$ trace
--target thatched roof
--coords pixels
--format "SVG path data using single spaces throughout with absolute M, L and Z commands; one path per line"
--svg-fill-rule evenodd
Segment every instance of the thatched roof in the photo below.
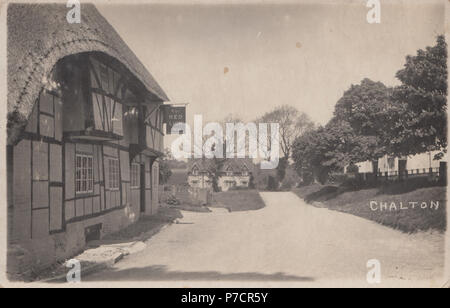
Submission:
M 188 172 L 191 173 L 195 165 L 197 167 L 199 172 L 209 172 L 214 169 L 214 161 L 213 159 L 201 158 L 197 158 L 193 159 L 189 159 L 187 164 L 188 166 Z
M 72 54 L 95 51 L 105 53 L 121 62 L 144 86 L 151 94 L 163 101 L 169 100 L 165 93 L 144 66 L 108 22 L 98 11 L 93 4 L 81 4 L 81 24 L 69 24 L 66 19 L 67 9 L 65 4 L 9 4 L 7 16 L 8 32 L 8 119 L 8 131 L 15 131 L 18 126 L 24 126 L 32 110 L 33 105 L 43 85 L 43 80 L 47 77 L 58 60 Z M 12 143 L 15 136 L 8 132 L 8 144 Z
M 252 159 L 246 158 L 234 158 L 232 159 L 226 159 L 220 168 L 219 172 L 226 172 L 229 167 L 235 172 L 244 172 L 242 171 L 254 172 L 254 165 Z M 191 172 L 195 165 L 197 167 L 199 172 L 208 172 L 214 168 L 214 159 L 201 158 L 199 159 L 190 159 L 188 162 L 188 171 Z M 247 167 L 247 171 L 245 167 Z
M 234 173 L 235 172 L 242 172 L 244 171 L 253 172 L 253 167 L 254 165 L 251 159 L 247 158 L 235 158 L 233 159 L 228 159 L 223 165 L 220 171 L 224 172 L 228 171 L 226 170 L 231 167 Z

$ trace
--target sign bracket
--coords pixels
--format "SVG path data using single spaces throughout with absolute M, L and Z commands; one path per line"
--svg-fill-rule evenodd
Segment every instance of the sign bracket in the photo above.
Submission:
M 146 117 L 144 122 L 147 123 L 148 123 L 149 120 L 153 113 L 159 109 L 160 109 L 161 106 L 186 106 L 190 104 L 188 103 L 181 103 L 177 104 L 167 104 L 169 105 L 160 104 L 151 110 L 147 117 Z

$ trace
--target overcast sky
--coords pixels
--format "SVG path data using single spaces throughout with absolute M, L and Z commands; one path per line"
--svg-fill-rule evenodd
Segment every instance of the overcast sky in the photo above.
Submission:
M 297 1 L 297 4 L 270 5 L 164 5 L 160 4 L 132 5 L 96 5 L 153 75 L 166 92 L 173 103 L 188 103 L 188 121 L 192 120 L 194 114 L 202 114 L 206 121 L 221 120 L 229 113 L 236 114 L 248 122 L 281 104 L 290 104 L 305 112 L 317 123 L 324 124 L 331 118 L 335 103 L 351 84 L 359 83 L 365 77 L 391 85 L 398 84 L 394 73 L 404 65 L 406 54 L 415 54 L 417 49 L 434 44 L 437 35 L 444 33 L 444 1 L 399 1 L 381 1 L 381 24 L 368 24 L 366 20 L 367 9 L 365 0 L 354 0 L 339 4 Z

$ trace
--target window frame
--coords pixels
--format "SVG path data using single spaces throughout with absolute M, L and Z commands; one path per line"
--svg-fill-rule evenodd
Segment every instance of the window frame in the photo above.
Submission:
M 85 153 L 76 153 L 75 158 L 75 191 L 76 195 L 80 195 L 91 194 L 94 192 L 94 181 L 93 177 L 94 168 L 93 155 Z M 83 168 L 83 158 L 86 158 L 86 164 Z M 86 189 L 82 190 L 83 184 L 84 181 Z M 78 165 L 78 158 L 80 158 L 81 165 Z M 83 173 L 85 169 L 85 179 Z M 89 161 L 91 162 L 90 167 L 89 166 Z M 78 186 L 78 182 L 81 184 Z M 77 176 L 80 175 L 80 178 Z
M 120 163 L 118 158 L 110 157 L 107 158 L 108 164 L 108 182 L 107 189 L 110 191 L 118 191 L 120 188 Z M 118 166 L 114 166 L 114 168 L 111 168 L 112 165 L 115 165 L 116 162 Z M 112 164 L 110 163 L 115 162 Z M 112 187 L 111 185 L 112 182 Z

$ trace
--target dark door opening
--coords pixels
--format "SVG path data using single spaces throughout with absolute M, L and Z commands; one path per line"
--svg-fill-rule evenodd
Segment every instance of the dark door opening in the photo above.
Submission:
M 141 164 L 143 165 L 140 165 L 140 209 L 141 213 L 144 213 L 146 208 L 145 192 L 146 185 L 145 176 L 145 164 Z

